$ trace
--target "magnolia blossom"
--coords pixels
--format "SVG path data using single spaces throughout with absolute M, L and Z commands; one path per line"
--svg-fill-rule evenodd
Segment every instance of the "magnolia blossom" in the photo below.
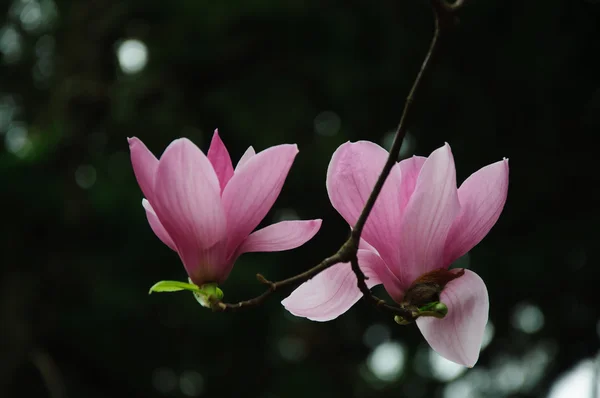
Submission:
M 170 248 L 178 253 L 191 281 L 198 286 L 208 283 L 221 283 L 227 278 L 238 256 L 246 252 L 266 252 L 288 250 L 302 245 L 314 236 L 320 228 L 321 220 L 293 221 L 283 221 L 252 232 L 267 214 L 278 196 L 298 150 L 296 145 L 278 145 L 257 153 L 250 146 L 234 168 L 228 152 L 216 129 L 207 156 L 192 142 L 184 138 L 173 141 L 158 160 L 138 138 L 128 138 L 134 172 L 145 198 L 142 202 L 150 226 L 159 239 Z
M 481 278 L 470 270 L 447 270 L 453 261 L 465 254 L 483 239 L 498 219 L 506 200 L 508 185 L 508 159 L 486 166 L 474 173 L 457 189 L 455 167 L 450 145 L 446 144 L 432 153 L 428 158 L 415 156 L 397 163 L 390 173 L 365 225 L 357 256 L 362 270 L 368 278 L 365 283 L 370 288 L 381 283 L 395 302 L 406 304 L 407 296 L 413 295 L 415 286 L 433 280 L 443 287 L 437 298 L 448 308 L 445 318 L 419 317 L 416 322 L 421 332 L 432 348 L 447 359 L 466 366 L 473 366 L 478 358 L 489 309 L 487 288 Z M 355 224 L 387 158 L 388 152 L 370 141 L 342 144 L 332 156 L 327 175 L 327 189 L 332 205 L 351 226 Z M 362 295 L 357 286 L 356 278 L 348 263 L 341 263 L 328 269 L 302 285 L 281 303 L 294 315 L 318 321 L 328 321 L 346 312 Z

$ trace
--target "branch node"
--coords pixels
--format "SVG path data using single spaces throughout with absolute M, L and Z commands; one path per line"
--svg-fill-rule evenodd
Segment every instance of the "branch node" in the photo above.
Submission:
M 260 273 L 256 275 L 257 280 L 261 283 L 267 285 L 268 285 L 270 290 L 275 291 L 277 287 L 277 284 L 272 282 L 267 279 L 261 274 Z

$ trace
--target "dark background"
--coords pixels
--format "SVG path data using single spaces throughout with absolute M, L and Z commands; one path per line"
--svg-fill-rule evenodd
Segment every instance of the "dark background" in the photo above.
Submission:
M 141 205 L 142 196 L 131 169 L 126 137 L 137 136 L 158 156 L 175 137 L 187 136 L 205 150 L 217 126 L 235 162 L 250 144 L 258 150 L 282 143 L 297 143 L 300 151 L 281 194 L 264 224 L 287 218 L 324 218 L 324 225 L 314 240 L 292 252 L 243 255 L 223 288 L 228 302 L 249 298 L 263 291 L 253 277 L 258 271 L 275 280 L 300 273 L 334 252 L 347 236 L 348 227 L 329 204 L 324 178 L 331 153 L 346 140 L 368 139 L 387 147 L 432 33 L 432 15 L 424 1 L 130 0 L 1 0 L 0 7 L 0 172 L 2 212 L 0 234 L 0 397 L 292 397 L 592 397 L 580 391 L 593 391 L 600 325 L 596 249 L 599 242 L 598 149 L 594 141 L 600 127 L 600 2 L 589 0 L 468 0 L 422 89 L 403 155 L 427 155 L 446 141 L 452 146 L 460 182 L 482 166 L 508 156 L 511 168 L 509 195 L 503 215 L 486 239 L 461 261 L 483 277 L 490 292 L 491 340 L 473 369 L 462 372 L 435 359 L 415 326 L 402 327 L 362 302 L 337 320 L 324 324 L 291 317 L 280 304 L 284 291 L 260 308 L 236 314 L 213 313 L 199 306 L 189 293 L 147 295 L 148 288 L 159 279 L 186 280 L 179 258 L 151 233 Z M 118 49 L 133 38 L 147 45 L 148 63 L 137 73 L 125 73 L 119 62 Z M 553 384 L 576 368 L 582 382 L 567 384 L 568 395 L 549 394 Z M 388 365 L 388 373 L 379 374 L 372 363 Z

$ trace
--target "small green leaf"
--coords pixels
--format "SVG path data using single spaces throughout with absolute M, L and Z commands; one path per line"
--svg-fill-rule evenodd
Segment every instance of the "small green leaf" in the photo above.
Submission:
M 173 292 L 185 290 L 190 291 L 197 293 L 202 293 L 201 289 L 196 285 L 189 283 L 182 282 L 178 281 L 160 281 L 151 287 L 149 291 L 149 295 L 153 292 Z
M 440 302 L 433 302 L 419 308 L 419 316 L 428 316 L 438 318 L 440 319 L 445 317 L 448 312 L 448 308 L 444 303 Z
M 194 292 L 194 295 L 197 301 L 204 307 L 211 308 L 211 301 L 216 300 L 221 300 L 224 295 L 222 290 L 218 287 L 216 283 L 209 283 L 201 286 L 200 287 L 198 292 Z

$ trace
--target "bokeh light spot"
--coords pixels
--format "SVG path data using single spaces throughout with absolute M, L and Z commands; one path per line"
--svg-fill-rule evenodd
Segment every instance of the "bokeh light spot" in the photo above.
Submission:
M 339 116 L 334 112 L 330 111 L 324 111 L 317 115 L 314 120 L 314 129 L 317 134 L 324 136 L 332 136 L 338 133 L 340 129 L 341 125 L 341 120 Z
M 32 31 L 38 28 L 41 24 L 43 20 L 42 11 L 40 5 L 37 1 L 28 1 L 23 7 L 20 14 L 20 18 L 23 28 L 28 31 Z
M 93 166 L 89 165 L 80 165 L 77 169 L 75 173 L 75 178 L 77 185 L 84 189 L 89 189 L 95 184 L 96 180 L 96 170 Z
M 582 361 L 573 368 L 558 378 L 551 388 L 548 398 L 595 398 L 594 390 L 600 391 L 600 378 L 596 377 L 595 361 L 591 359 L 587 359 Z
M 399 155 L 400 158 L 405 158 L 413 155 L 416 145 L 416 140 L 413 135 L 409 132 L 407 132 L 404 137 L 402 143 L 401 149 Z M 396 132 L 397 131 L 392 131 L 384 134 L 382 145 L 386 150 L 390 151 Z
M 441 381 L 450 381 L 456 378 L 465 372 L 467 369 L 466 367 L 455 363 L 443 357 L 433 350 L 429 350 L 429 361 L 433 377 Z
M 203 376 L 199 373 L 195 371 L 184 371 L 180 377 L 179 386 L 182 393 L 187 396 L 194 397 L 198 396 L 202 394 L 204 390 L 204 380 Z
M 509 394 L 519 391 L 525 381 L 526 370 L 522 364 L 522 363 L 516 360 L 511 359 L 506 361 L 501 365 L 498 368 L 495 373 L 494 380 L 495 387 L 502 392 Z
M 285 336 L 278 341 L 278 350 L 282 358 L 290 362 L 298 362 L 304 359 L 307 355 L 307 350 L 306 345 L 304 341 L 296 337 L 290 336 Z
M 120 66 L 123 72 L 127 74 L 134 74 L 143 70 L 147 63 L 148 59 L 148 51 L 146 45 L 139 40 L 133 39 L 129 39 L 124 41 L 118 46 L 117 55 Z
M 0 133 L 6 132 L 12 121 L 16 110 L 16 105 L 13 97 L 9 95 L 5 95 L 0 97 Z
M 403 370 L 406 355 L 404 346 L 397 342 L 393 341 L 389 341 L 381 344 L 374 349 L 367 359 L 367 365 L 370 371 L 379 379 L 383 381 L 393 381 L 399 378 Z
M 172 369 L 162 367 L 155 369 L 152 376 L 152 382 L 155 389 L 161 393 L 166 394 L 170 393 L 176 388 L 177 384 L 177 377 L 175 373 Z
M 14 63 L 20 60 L 22 51 L 21 36 L 15 28 L 9 25 L 8 25 L 0 29 L 0 52 L 3 56 L 3 61 L 8 64 Z
M 15 123 L 10 126 L 5 136 L 5 146 L 8 151 L 14 154 L 19 154 L 26 147 L 29 142 L 28 133 L 27 129 L 24 124 L 18 123 L 20 124 Z
M 537 332 L 543 328 L 544 324 L 544 315 L 539 307 L 530 303 L 520 303 L 514 308 L 512 316 L 512 325 L 517 329 L 530 334 Z
M 476 398 L 475 390 L 472 385 L 468 381 L 464 380 L 458 380 L 449 384 L 444 388 L 443 397 L 446 398 Z
M 484 330 L 483 338 L 482 343 L 481 350 L 483 350 L 489 345 L 493 338 L 495 333 L 495 328 L 492 322 L 488 321 Z

